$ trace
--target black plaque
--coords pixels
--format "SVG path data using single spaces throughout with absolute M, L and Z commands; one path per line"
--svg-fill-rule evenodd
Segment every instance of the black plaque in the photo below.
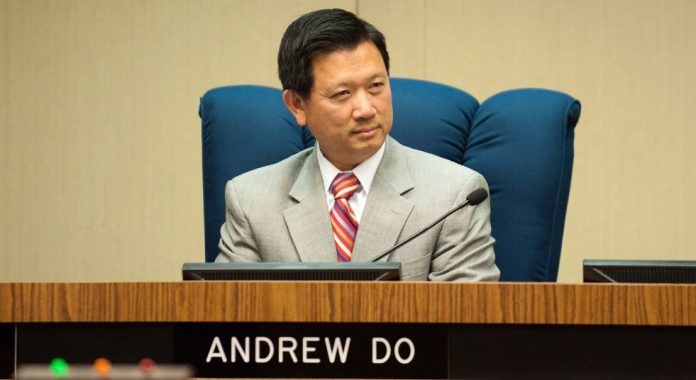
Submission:
M 146 356 L 162 364 L 193 364 L 197 377 L 311 378 L 492 379 L 546 379 L 569 378 L 614 379 L 696 379 L 696 327 L 532 325 L 519 325 L 304 323 L 67 323 L 25 324 L 17 324 L 17 364 L 47 363 L 54 357 L 62 357 L 72 364 L 89 364 L 99 357 L 106 357 L 115 363 L 134 364 Z M 14 324 L 0 324 L 0 375 L 7 377 L 14 371 Z M 346 347 L 347 337 L 351 339 L 343 361 L 335 354 L 332 362 L 325 343 L 334 344 L 338 338 Z M 234 337 L 240 347 L 246 344 L 247 361 L 238 349 L 233 361 L 231 345 Z M 259 343 L 259 362 L 255 356 L 257 339 Z M 386 355 L 387 345 L 391 351 L 388 360 Z M 274 353 L 270 353 L 269 346 L 274 345 Z

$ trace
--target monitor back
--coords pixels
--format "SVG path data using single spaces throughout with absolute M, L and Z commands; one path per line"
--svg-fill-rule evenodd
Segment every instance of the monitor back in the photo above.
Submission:
M 610 283 L 681 283 L 685 284 L 696 283 L 696 261 L 672 261 L 650 260 L 584 260 L 583 265 L 583 277 L 585 283 L 601 282 Z
M 260 262 L 256 263 L 185 263 L 181 272 L 184 280 L 259 280 L 270 281 L 274 280 L 285 281 L 399 281 L 401 274 L 401 264 L 397 262 L 356 262 L 346 263 L 314 262 L 309 263 L 303 262 Z

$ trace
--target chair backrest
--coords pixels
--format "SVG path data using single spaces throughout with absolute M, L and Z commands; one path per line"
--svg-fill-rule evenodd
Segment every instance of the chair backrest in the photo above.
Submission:
M 487 179 L 491 190 L 492 234 L 496 239 L 495 250 L 502 281 L 555 281 L 557 277 L 565 217 L 572 173 L 574 130 L 580 116 L 580 103 L 564 93 L 542 89 L 524 89 L 507 91 L 493 96 L 480 105 L 474 97 L 456 88 L 420 80 L 391 78 L 394 113 L 394 124 L 390 134 L 402 144 L 435 154 L 478 171 Z M 314 139 L 306 128 L 299 127 L 282 102 L 280 89 L 260 86 L 229 86 L 210 90 L 202 97 L 199 113 L 202 120 L 205 239 L 206 262 L 215 259 L 225 212 L 224 195 L 225 182 L 237 175 L 258 167 L 271 164 L 313 145 Z

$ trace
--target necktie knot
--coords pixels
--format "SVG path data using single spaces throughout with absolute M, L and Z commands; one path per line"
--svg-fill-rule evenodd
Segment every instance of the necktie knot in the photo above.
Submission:
M 355 192 L 360 184 L 358 178 L 351 172 L 343 172 L 336 175 L 330 187 L 330 190 L 334 196 L 335 199 L 349 199 Z

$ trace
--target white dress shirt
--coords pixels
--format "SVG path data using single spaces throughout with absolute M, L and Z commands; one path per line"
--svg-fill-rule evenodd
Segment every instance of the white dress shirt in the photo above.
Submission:
M 350 171 L 358 178 L 360 185 L 354 194 L 349 200 L 349 204 L 353 211 L 358 221 L 360 221 L 366 202 L 369 191 L 378 167 L 384 154 L 385 144 L 383 144 L 377 152 Z M 328 161 L 319 148 L 317 156 L 318 162 L 323 181 L 329 213 L 332 208 L 335 201 L 333 193 L 329 189 L 332 182 L 338 173 L 343 172 Z

